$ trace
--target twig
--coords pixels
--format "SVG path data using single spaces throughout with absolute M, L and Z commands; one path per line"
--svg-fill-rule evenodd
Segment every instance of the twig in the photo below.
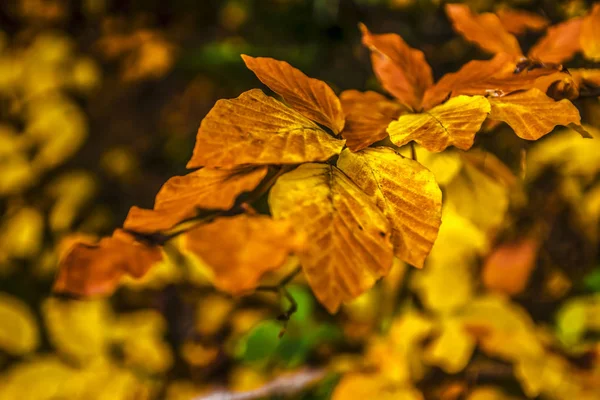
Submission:
M 285 297 L 290 303 L 288 309 L 278 316 L 276 320 L 282 321 L 284 325 L 279 334 L 280 339 L 285 333 L 287 328 L 287 324 L 291 317 L 298 309 L 297 303 L 293 297 L 288 291 L 286 286 L 300 273 L 301 269 L 299 266 L 281 280 L 277 285 L 263 285 L 256 288 L 257 291 L 265 291 L 277 293 L 281 298 Z
M 415 146 L 414 142 L 410 142 L 411 154 L 412 158 L 414 161 L 418 161 L 417 159 L 417 155 Z

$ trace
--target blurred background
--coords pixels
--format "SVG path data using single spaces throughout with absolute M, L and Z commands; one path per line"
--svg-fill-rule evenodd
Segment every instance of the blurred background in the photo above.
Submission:
M 542 331 L 561 344 L 559 381 L 573 380 L 570 370 L 585 370 L 590 383 L 599 375 L 597 334 L 600 329 L 600 270 L 598 266 L 596 229 L 600 208 L 598 179 L 600 147 L 577 143 L 569 132 L 558 133 L 556 142 L 530 146 L 502 126 L 494 136 L 482 135 L 475 148 L 489 150 L 517 174 L 523 148 L 532 153 L 531 178 L 516 198 L 494 177 L 481 193 L 472 193 L 453 176 L 440 179 L 456 196 L 456 207 L 470 221 L 458 221 L 447 237 L 483 259 L 496 244 L 510 237 L 523 247 L 520 233 L 551 215 L 555 223 L 539 245 L 547 254 L 525 266 L 515 287 L 482 278 L 482 265 L 458 254 L 463 266 L 449 265 L 444 273 L 412 271 L 398 265 L 390 280 L 332 317 L 327 315 L 301 281 L 290 288 L 300 308 L 280 341 L 279 301 L 266 295 L 234 300 L 217 292 L 202 280 L 167 262 L 143 282 L 129 282 L 111 298 L 79 302 L 53 297 L 50 293 L 61 245 L 75 237 L 108 235 L 121 224 L 131 205 L 151 208 L 158 189 L 171 176 L 184 174 L 200 121 L 218 99 L 236 97 L 245 90 L 263 86 L 242 63 L 240 53 L 284 59 L 312 77 L 326 81 L 337 93 L 349 89 L 381 91 L 372 73 L 367 50 L 362 47 L 357 23 L 364 22 L 373 33 L 397 32 L 412 46 L 424 51 L 437 79 L 473 58 L 489 58 L 452 31 L 439 0 L 80 0 L 1 0 L 0 5 L 0 399 L 189 399 L 222 387 L 245 392 L 271 381 L 282 372 L 330 364 L 350 370 L 371 338 L 408 315 L 395 309 L 381 319 L 381 298 L 396 300 L 407 313 L 421 312 L 439 329 L 438 316 L 490 292 L 501 291 L 528 316 L 527 332 Z M 453 370 L 428 361 L 429 369 L 409 376 L 424 398 L 462 399 L 482 384 L 493 388 L 491 399 L 535 397 L 563 399 L 564 394 L 536 388 L 537 372 L 514 374 L 510 363 L 490 360 L 487 354 L 474 354 L 467 366 Z M 499 6 L 519 7 L 539 13 L 556 22 L 585 13 L 589 5 L 583 1 L 476 0 L 467 2 L 476 10 L 487 11 Z M 340 376 L 331 374 L 296 398 L 328 399 Z M 578 103 L 586 124 L 598 127 L 598 99 L 587 99 Z M 441 173 L 482 174 L 466 171 L 451 158 L 433 161 Z M 540 35 L 524 36 L 525 50 Z M 501 216 L 490 222 L 484 206 Z M 577 58 L 573 66 L 593 66 Z

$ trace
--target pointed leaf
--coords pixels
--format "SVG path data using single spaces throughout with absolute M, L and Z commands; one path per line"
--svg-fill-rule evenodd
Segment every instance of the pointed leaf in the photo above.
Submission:
M 540 60 L 544 62 L 555 63 L 561 63 L 570 60 L 580 49 L 580 34 L 582 22 L 582 18 L 574 18 L 564 22 L 553 26 L 549 28 L 545 36 L 538 41 L 530 50 L 528 54 L 530 58 Z
M 348 90 L 341 93 L 340 97 L 346 117 L 346 125 L 342 133 L 342 137 L 346 140 L 346 145 L 353 151 L 358 151 L 388 136 L 386 129 L 390 122 L 398 118 L 404 109 L 399 103 L 389 100 L 384 96 L 373 91 L 361 92 L 354 90 Z
M 539 31 L 547 27 L 550 23 L 548 19 L 537 14 L 522 10 L 503 8 L 495 12 L 505 30 L 513 34 L 520 35 L 525 33 L 528 31 Z
M 417 162 L 404 157 L 387 147 L 368 148 L 354 154 L 348 149 L 342 152 L 338 161 L 338 167 L 369 195 L 390 221 L 392 226 L 392 240 L 396 256 L 402 260 L 417 267 L 421 268 L 435 241 L 441 221 L 442 194 L 433 174 Z
M 302 115 L 329 128 L 337 134 L 344 128 L 344 118 L 341 105 L 339 100 L 333 91 L 325 82 L 309 77 L 286 62 L 264 57 L 253 57 L 241 55 L 247 67 L 255 73 L 258 79 L 279 95 L 292 107 Z
M 500 97 L 492 97 L 488 99 L 491 105 L 490 119 L 505 121 L 515 132 L 519 137 L 528 140 L 536 140 L 550 132 L 558 125 L 568 126 L 570 124 L 580 125 L 580 115 L 576 107 L 568 100 L 555 101 L 537 89 L 532 89 L 527 91 L 519 92 Z
M 240 294 L 254 289 L 258 284 L 261 276 L 282 266 L 290 253 L 300 250 L 303 244 L 303 238 L 295 234 L 291 224 L 284 220 L 274 220 L 267 216 L 250 216 L 242 214 L 232 217 L 219 218 L 210 223 L 201 225 L 191 230 L 185 234 L 182 246 L 200 259 L 212 273 L 211 281 L 219 289 L 234 294 Z
M 390 239 L 391 230 L 389 221 L 365 193 L 337 168 L 326 164 L 304 164 L 293 171 L 281 176 L 270 191 L 269 202 L 274 218 L 289 218 L 298 232 L 310 239 L 307 244 L 306 250 L 298 255 L 310 285 L 319 301 L 332 313 L 337 311 L 341 303 L 351 300 L 372 287 L 376 280 L 389 272 L 393 259 L 393 249 Z
M 186 167 L 195 168 L 203 166 L 214 167 L 232 167 L 244 164 L 293 164 L 314 161 L 324 161 L 341 152 L 344 141 L 333 138 L 314 123 L 297 112 L 265 94 L 260 89 L 253 89 L 232 100 L 219 100 L 203 120 L 198 131 L 193 156 Z
M 484 50 L 490 53 L 506 53 L 515 56 L 520 56 L 522 53 L 518 42 L 516 38 L 505 30 L 499 18 L 495 14 L 489 13 L 477 14 L 470 10 L 469 6 L 462 4 L 447 4 L 445 9 L 447 14 L 450 19 L 455 30 L 468 40 L 475 43 Z
M 150 210 L 132 207 L 124 223 L 124 228 L 130 230 L 142 233 L 150 233 L 170 229 L 183 220 L 195 216 L 197 209 L 229 210 L 233 206 L 237 197 L 244 192 L 253 190 L 262 180 L 267 172 L 267 167 L 257 167 L 255 168 L 239 168 L 231 170 L 224 170 L 204 168 L 186 175 L 170 178 L 162 187 L 156 197 L 154 209 Z
M 371 34 L 365 25 L 361 24 L 362 38 L 362 43 L 371 50 L 371 58 L 374 72 L 384 88 L 401 103 L 414 110 L 420 109 L 421 103 L 425 90 L 433 84 L 432 71 L 424 56 L 422 51 L 411 48 L 398 34 Z
M 580 40 L 581 49 L 585 58 L 594 61 L 600 61 L 600 3 L 596 3 L 588 15 L 584 17 L 581 25 Z
M 447 102 L 428 111 L 420 114 L 406 114 L 390 124 L 387 130 L 393 143 L 398 146 L 402 146 L 414 140 L 429 151 L 442 151 L 451 145 L 466 151 L 473 145 L 475 135 L 490 112 L 490 106 L 486 98 L 479 96 L 459 96 L 451 99 Z

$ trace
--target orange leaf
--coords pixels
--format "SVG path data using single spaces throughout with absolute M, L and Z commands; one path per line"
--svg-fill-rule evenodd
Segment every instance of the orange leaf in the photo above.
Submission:
M 505 30 L 510 33 L 519 35 L 525 33 L 529 30 L 534 31 L 539 31 L 545 28 L 549 25 L 548 19 L 537 14 L 521 10 L 503 8 L 495 12 Z
M 290 220 L 298 232 L 310 238 L 304 251 L 299 254 L 300 261 L 309 283 L 319 301 L 332 313 L 337 311 L 341 303 L 352 300 L 373 286 L 377 279 L 388 274 L 392 265 L 393 257 L 393 249 L 390 239 L 391 229 L 390 224 L 386 217 L 364 192 L 341 171 L 336 167 L 326 164 L 304 164 L 294 170 L 281 176 L 274 185 L 269 195 L 269 204 L 274 217 Z
M 550 132 L 558 125 L 568 126 L 570 124 L 580 125 L 580 115 L 576 107 L 568 100 L 555 101 L 537 89 L 520 92 L 501 97 L 492 97 L 488 99 L 491 105 L 490 119 L 505 121 L 519 137 L 528 140 L 536 140 Z
M 422 52 L 407 45 L 398 34 L 371 34 L 365 25 L 360 24 L 363 44 L 371 50 L 371 58 L 374 72 L 385 90 L 398 99 L 399 102 L 414 110 L 419 110 L 425 90 L 433 84 L 432 71 Z
M 214 167 L 232 167 L 245 164 L 294 164 L 313 161 L 324 161 L 341 152 L 345 141 L 335 139 L 314 123 L 297 112 L 265 94 L 259 88 L 242 93 L 238 98 L 230 100 L 219 100 L 203 120 L 198 131 L 193 156 L 186 167 L 195 168 L 203 166 Z
M 528 280 L 535 266 L 539 245 L 534 239 L 524 239 L 515 243 L 509 243 L 501 245 L 491 252 L 484 264 L 482 274 L 482 280 L 486 288 L 492 291 L 496 291 L 512 295 L 518 294 L 525 290 Z
M 581 49 L 585 58 L 594 61 L 600 61 L 600 3 L 596 3 L 589 14 L 584 18 L 581 25 L 580 40 Z
M 60 269 L 54 285 L 54 291 L 86 296 L 111 294 L 116 288 L 121 278 L 126 275 L 136 278 L 141 278 L 153 265 L 162 259 L 162 253 L 158 247 L 151 247 L 135 240 L 134 237 L 122 230 L 116 229 L 112 236 L 103 238 L 96 244 L 78 242 L 73 244 L 60 258 Z
M 267 216 L 250 216 L 242 214 L 232 217 L 219 218 L 210 223 L 198 226 L 185 234 L 182 246 L 203 261 L 212 273 L 212 283 L 219 289 L 234 294 L 240 294 L 252 290 L 257 286 L 262 275 L 283 265 L 290 253 L 300 250 L 303 245 L 303 239 L 295 234 L 289 221 L 281 220 L 276 221 Z
M 341 93 L 340 98 L 346 117 L 346 125 L 342 133 L 342 137 L 346 140 L 346 145 L 353 151 L 358 151 L 374 143 L 387 137 L 386 129 L 390 122 L 398 118 L 404 109 L 401 105 L 393 101 L 389 100 L 384 96 L 373 91 L 361 92 L 354 90 L 348 90 Z
M 447 14 L 450 19 L 455 30 L 462 35 L 468 40 L 475 43 L 484 50 L 491 53 L 506 53 L 515 56 L 519 56 L 523 54 L 516 38 L 505 30 L 499 18 L 495 14 L 491 13 L 475 14 L 467 5 L 461 4 L 447 4 L 445 9 Z
M 170 229 L 180 222 L 196 215 L 197 209 L 229 210 L 233 206 L 236 199 L 241 193 L 253 190 L 261 181 L 267 173 L 267 167 L 262 166 L 253 168 L 239 168 L 232 170 L 224 170 L 205 168 L 195 171 L 184 176 L 177 176 L 169 179 L 160 190 L 156 197 L 154 210 L 143 209 L 136 207 L 131 208 L 124 224 L 125 229 L 143 233 L 150 233 Z
M 286 62 L 264 57 L 255 58 L 245 55 L 241 55 L 247 67 L 255 73 L 258 79 L 279 95 L 292 107 L 302 115 L 329 128 L 337 134 L 344 128 L 344 117 L 341 105 L 339 100 L 331 88 L 324 82 L 317 79 L 307 77 L 306 75 Z
M 538 41 L 530 50 L 528 54 L 530 58 L 539 60 L 550 63 L 561 63 L 570 59 L 580 50 L 580 34 L 582 22 L 582 18 L 574 18 L 564 22 L 553 26 L 549 28 L 545 36 Z

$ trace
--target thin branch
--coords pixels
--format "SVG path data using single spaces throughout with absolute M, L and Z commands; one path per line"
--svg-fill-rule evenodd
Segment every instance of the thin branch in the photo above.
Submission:
M 418 161 L 417 159 L 417 155 L 415 146 L 414 142 L 410 142 L 411 154 L 411 156 L 414 161 Z

